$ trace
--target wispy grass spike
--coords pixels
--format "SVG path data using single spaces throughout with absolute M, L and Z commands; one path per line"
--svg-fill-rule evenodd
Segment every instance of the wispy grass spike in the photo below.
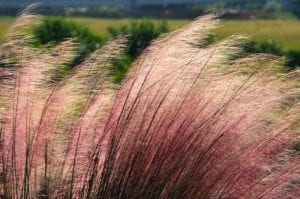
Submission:
M 11 97 L 3 114 L 4 119 L 0 129 L 1 134 L 0 157 L 1 164 L 0 195 L 5 198 L 201 198 L 298 198 L 300 185 L 299 148 L 299 70 L 285 75 L 276 64 L 282 63 L 277 58 L 261 55 L 248 55 L 244 57 L 243 51 L 244 37 L 235 36 L 216 43 L 207 42 L 210 33 L 218 23 L 214 15 L 205 15 L 181 29 L 153 42 L 137 60 L 120 86 L 112 84 L 111 69 L 115 61 L 123 53 L 125 40 L 121 38 L 112 41 L 92 54 L 60 81 L 50 81 L 57 68 L 56 54 L 35 52 L 25 45 L 19 64 L 12 72 L 14 84 L 10 85 Z M 67 41 L 56 48 L 61 50 L 60 54 L 69 55 L 60 57 L 58 66 L 73 57 L 73 42 Z M 1 81 L 0 91 L 9 91 L 8 86 Z

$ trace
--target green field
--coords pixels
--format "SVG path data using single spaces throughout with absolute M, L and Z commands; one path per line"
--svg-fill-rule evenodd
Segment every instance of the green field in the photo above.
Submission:
M 279 21 L 265 20 L 254 20 L 252 21 L 225 21 L 222 25 L 217 31 L 217 35 L 221 38 L 235 34 L 244 34 L 252 38 L 257 41 L 265 40 L 270 38 L 282 44 L 286 50 L 289 49 L 300 49 L 300 21 L 287 21 L 283 20 L 283 21 L 277 20 Z
M 235 21 L 223 21 L 220 26 L 216 31 L 217 37 L 221 39 L 228 36 L 235 34 L 242 34 L 247 35 L 257 41 L 260 41 L 268 39 L 272 39 L 282 44 L 285 49 L 300 49 L 300 21 L 292 20 L 278 20 L 274 21 L 270 20 L 258 20 L 244 21 L 239 20 Z M 103 34 L 107 34 L 107 27 L 115 27 L 129 22 L 129 19 L 103 19 L 81 18 L 68 18 L 68 19 L 76 22 L 88 27 L 92 31 L 96 33 Z M 0 38 L 3 37 L 6 30 L 13 20 L 12 18 L 4 17 L 0 17 Z M 189 22 L 190 21 L 184 20 L 169 20 L 168 23 L 169 27 L 173 30 Z M 152 20 L 156 23 L 160 22 L 160 20 Z

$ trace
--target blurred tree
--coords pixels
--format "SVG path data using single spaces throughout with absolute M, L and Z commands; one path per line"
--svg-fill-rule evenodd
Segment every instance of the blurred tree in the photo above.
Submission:
M 264 11 L 271 12 L 276 12 L 281 10 L 282 6 L 281 7 L 281 2 L 277 0 L 270 0 L 268 1 L 267 1 L 263 9 Z

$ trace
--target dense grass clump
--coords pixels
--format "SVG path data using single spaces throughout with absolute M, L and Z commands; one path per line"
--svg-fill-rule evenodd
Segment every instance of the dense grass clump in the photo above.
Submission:
M 126 39 L 118 37 L 97 49 L 78 65 L 72 68 L 69 76 L 61 81 L 51 81 L 51 77 L 60 65 L 73 58 L 76 45 L 70 40 L 59 43 L 57 47 L 48 51 L 37 51 L 29 46 L 28 35 L 20 32 L 20 27 L 29 27 L 36 16 L 27 11 L 22 14 L 9 33 L 8 44 L 1 46 L 2 50 L 12 49 L 16 55 L 16 63 L 12 69 L 0 68 L 0 103 L 1 107 L 0 140 L 0 198 L 147 198 L 151 199 L 184 198 L 207 199 L 221 198 L 226 199 L 243 198 L 247 199 L 266 198 L 270 199 L 285 198 L 299 198 L 300 160 L 298 148 L 300 129 L 299 118 L 300 74 L 298 70 L 288 73 L 282 73 L 282 62 L 273 56 L 258 54 L 244 54 L 243 44 L 246 38 L 239 36 L 231 37 L 216 43 L 206 43 L 217 24 L 214 14 L 203 16 L 181 29 L 151 43 L 141 54 L 133 64 L 121 84 L 112 84 L 111 68 L 126 52 Z

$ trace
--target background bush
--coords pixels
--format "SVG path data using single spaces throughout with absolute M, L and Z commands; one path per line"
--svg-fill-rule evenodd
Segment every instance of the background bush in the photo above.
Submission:
M 44 18 L 41 24 L 33 28 L 33 32 L 36 39 L 35 45 L 39 46 L 40 45 L 50 44 L 51 45 L 55 45 L 69 38 L 72 38 L 77 40 L 79 44 L 78 47 L 78 54 L 77 56 L 71 65 L 73 66 L 81 62 L 85 57 L 96 49 L 100 47 L 106 41 L 105 37 L 100 35 L 94 34 L 88 30 L 88 28 L 79 25 L 73 22 L 65 20 L 61 18 L 57 17 L 48 17 Z
M 127 72 L 131 63 L 139 56 L 142 52 L 150 43 L 153 39 L 157 38 L 160 34 L 165 33 L 169 31 L 169 29 L 166 22 L 164 21 L 158 24 L 154 24 L 153 22 L 144 19 L 140 21 L 136 20 L 131 21 L 129 24 L 123 25 L 118 28 L 110 27 L 109 26 L 108 30 L 110 37 L 116 37 L 120 35 L 126 36 L 128 39 L 128 47 L 125 55 L 121 59 L 117 60 L 113 66 L 112 72 L 114 77 L 114 81 L 117 83 L 121 81 Z
M 275 55 L 280 56 L 283 54 L 283 46 L 279 43 L 271 39 L 270 39 L 259 42 L 252 41 L 251 44 L 252 51 L 259 53 L 267 53 Z
M 79 44 L 77 57 L 64 69 L 59 72 L 62 77 L 65 74 L 66 70 L 81 62 L 85 58 L 92 52 L 106 42 L 108 37 L 116 37 L 120 35 L 126 36 L 128 39 L 128 47 L 124 55 L 120 59 L 116 60 L 111 71 L 114 78 L 114 82 L 118 83 L 122 80 L 131 64 L 149 44 L 154 39 L 160 35 L 169 31 L 169 28 L 166 22 L 156 23 L 146 19 L 142 20 L 132 20 L 130 23 L 122 25 L 118 27 L 108 27 L 108 35 L 101 35 L 92 33 L 89 29 L 84 26 L 81 26 L 74 22 L 57 17 L 48 17 L 43 20 L 41 24 L 32 29 L 36 39 L 35 46 L 48 45 L 55 45 L 62 41 L 66 40 L 68 38 L 72 38 L 77 40 Z M 262 53 L 267 53 L 279 56 L 283 56 L 287 58 L 286 66 L 287 70 L 295 69 L 296 67 L 300 66 L 300 50 L 285 50 L 281 44 L 274 40 L 270 39 L 262 41 L 251 41 L 249 47 L 249 52 Z M 216 37 L 211 37 L 212 41 L 208 42 L 210 43 L 215 41 Z
M 123 25 L 118 28 L 109 27 L 108 29 L 110 36 L 115 37 L 119 35 L 124 35 L 128 36 L 128 46 L 127 53 L 130 57 L 134 59 L 135 58 L 146 48 L 153 39 L 157 38 L 160 34 L 168 32 L 168 27 L 166 22 L 164 21 L 157 25 L 156 25 L 152 22 L 148 20 L 142 20 L 140 21 L 132 21 L 127 25 Z
M 287 64 L 287 69 L 292 70 L 296 68 L 296 67 L 300 67 L 300 50 L 290 50 L 286 52 L 286 58 L 288 59 Z
M 300 67 L 300 50 L 285 50 L 283 46 L 279 43 L 271 39 L 270 39 L 260 42 L 251 41 L 249 50 L 251 51 L 249 52 L 261 53 L 265 53 L 272 54 L 277 56 L 281 56 L 285 57 L 287 61 L 286 62 L 285 66 L 287 70 L 292 70 L 298 67 Z
M 118 83 L 122 80 L 134 59 L 136 59 L 143 50 L 148 46 L 150 42 L 161 34 L 169 31 L 166 21 L 156 24 L 148 20 L 132 20 L 129 24 L 123 25 L 118 28 L 109 27 L 108 29 L 109 35 L 98 35 L 91 32 L 85 27 L 59 17 L 47 17 L 42 22 L 42 23 L 34 28 L 33 31 L 36 40 L 34 45 L 38 47 L 46 44 L 52 46 L 57 44 L 69 38 L 75 39 L 79 42 L 77 57 L 65 68 L 58 72 L 58 77 L 64 76 L 68 70 L 79 63 L 91 53 L 102 45 L 107 41 L 107 37 L 116 37 L 120 35 L 126 36 L 128 39 L 128 47 L 124 55 L 114 62 L 111 70 L 114 78 L 114 82 Z

